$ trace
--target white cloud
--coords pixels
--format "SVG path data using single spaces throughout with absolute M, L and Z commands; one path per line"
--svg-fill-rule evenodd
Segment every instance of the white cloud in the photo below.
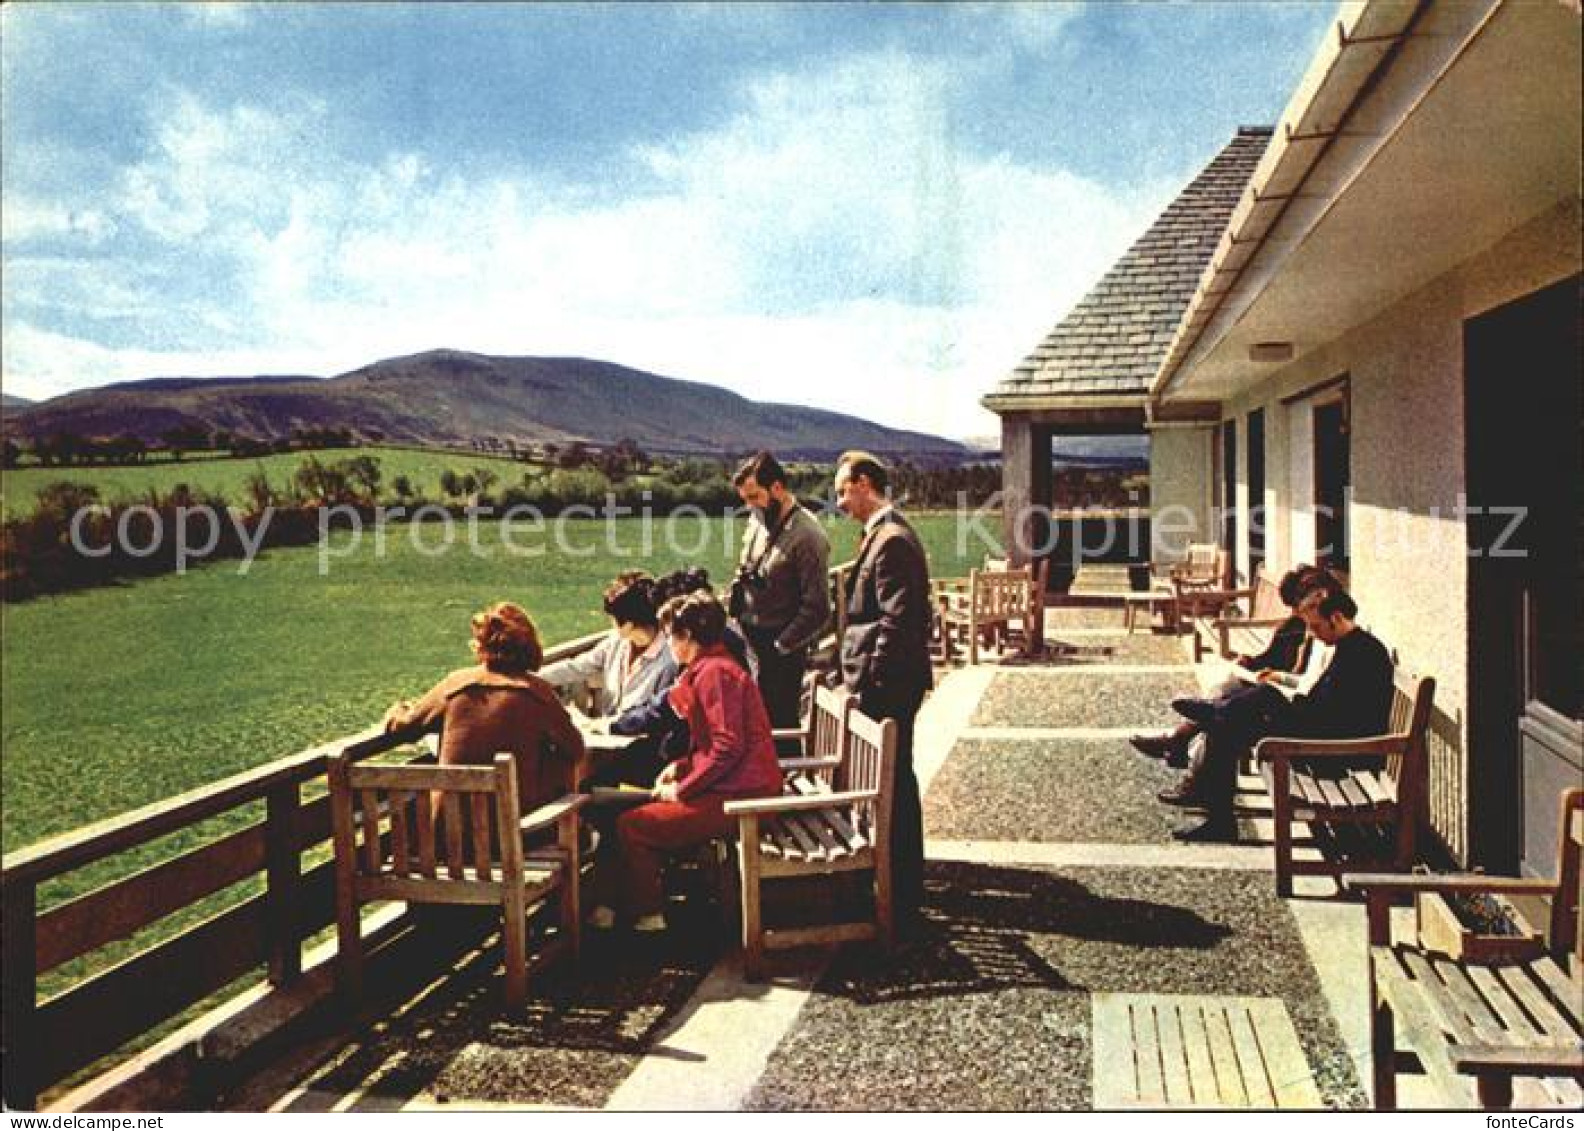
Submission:
M 116 233 L 116 223 L 101 210 L 93 207 L 73 207 L 62 203 L 46 202 L 14 194 L 7 198 L 0 215 L 0 236 L 6 244 L 41 238 L 66 237 L 83 246 L 91 246 L 101 243 Z
M 849 60 L 820 75 L 768 76 L 748 87 L 741 112 L 721 128 L 651 146 L 633 155 L 648 173 L 646 194 L 598 205 L 537 182 L 530 171 L 481 180 L 446 170 L 441 155 L 395 153 L 376 164 L 356 164 L 327 144 L 329 109 L 322 104 L 214 109 L 179 91 L 160 106 L 156 150 L 126 173 L 101 223 L 140 227 L 174 263 L 195 253 L 231 263 L 240 287 L 216 288 L 208 314 L 185 310 L 183 323 L 235 328 L 218 351 L 111 350 L 41 326 L 7 326 L 4 355 L 8 387 L 34 397 L 79 384 L 168 373 L 339 372 L 370 360 L 440 346 L 504 353 L 578 354 L 725 385 L 758 399 L 796 401 L 949 435 L 985 433 L 994 423 L 976 404 L 1143 229 L 1177 185 L 1106 186 L 1057 170 L 966 154 L 954 139 L 949 109 L 950 69 L 885 52 Z M 148 324 L 158 327 L 173 299 L 150 291 L 142 299 Z M 42 225 L 47 207 L 18 223 Z
M 185 21 L 198 26 L 226 30 L 244 27 L 251 21 L 256 4 L 234 0 L 186 0 L 176 6 Z

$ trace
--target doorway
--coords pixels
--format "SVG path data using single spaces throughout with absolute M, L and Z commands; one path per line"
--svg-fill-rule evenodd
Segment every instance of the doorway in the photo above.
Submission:
M 1466 321 L 1464 334 L 1469 577 L 1469 779 L 1471 848 L 1476 860 L 1494 869 L 1542 873 L 1554 867 L 1559 791 L 1584 777 L 1580 658 L 1584 651 L 1580 601 L 1581 489 L 1580 280 L 1578 276 Z

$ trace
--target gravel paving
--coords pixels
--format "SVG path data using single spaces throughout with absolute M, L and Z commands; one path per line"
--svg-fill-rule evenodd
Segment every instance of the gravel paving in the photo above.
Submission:
M 1041 674 L 1033 671 L 997 674 L 972 716 L 971 726 L 1097 728 L 1121 727 L 1162 728 L 1182 721 L 1169 707 L 1172 697 L 1198 693 L 1191 671 L 1179 674 L 1119 673 L 1096 673 L 1093 678 Z
M 1172 830 L 1183 823 L 1183 813 L 1158 802 L 1155 793 L 1177 783 L 1181 773 L 1135 752 L 1122 740 L 969 740 L 958 742 L 934 778 L 925 800 L 926 835 L 940 839 L 1058 843 L 1169 844 Z
M 837 958 L 777 1051 L 746 1105 L 755 1110 L 1083 1110 L 1092 1106 L 1090 994 L 1099 991 L 1272 996 L 1283 998 L 1328 1107 L 1361 1108 L 1366 1101 L 1288 911 L 1273 895 L 1268 875 L 1172 869 L 1149 872 L 1079 868 L 1062 870 L 936 862 L 929 868 L 929 921 L 922 939 L 889 965 L 871 948 L 848 948 Z

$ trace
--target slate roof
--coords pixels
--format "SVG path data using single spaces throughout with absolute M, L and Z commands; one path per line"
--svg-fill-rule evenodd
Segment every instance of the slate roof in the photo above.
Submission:
M 1002 380 L 988 401 L 1002 398 L 1136 394 L 1142 402 L 1231 216 L 1272 136 L 1271 127 L 1240 127 L 1231 141 L 1181 193 L 1147 231 L 1013 372 Z M 997 410 L 1017 405 L 993 404 Z

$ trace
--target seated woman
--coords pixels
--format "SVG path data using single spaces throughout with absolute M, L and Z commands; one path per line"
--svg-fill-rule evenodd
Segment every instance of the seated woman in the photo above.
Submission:
M 623 813 L 615 824 L 620 858 L 602 861 L 600 883 L 608 893 L 621 878 L 621 901 L 636 930 L 649 931 L 663 929 L 661 871 L 664 854 L 730 833 L 737 823 L 723 812 L 728 800 L 779 795 L 783 783 L 771 736 L 769 720 L 753 678 L 725 648 L 726 612 L 712 594 L 702 591 L 669 600 L 658 615 L 682 674 L 669 696 L 673 709 L 689 725 L 689 752 L 665 767 L 653 784 L 652 801 Z M 590 916 L 595 926 L 610 926 L 616 915 L 606 900 Z
M 624 784 L 649 786 L 670 759 L 686 752 L 688 748 L 687 723 L 677 715 L 670 702 L 670 691 L 675 682 L 674 678 L 660 686 L 645 700 L 610 721 L 609 729 L 612 734 L 643 737 L 592 776 L 583 788 Z M 712 593 L 707 570 L 697 567 L 674 571 L 655 580 L 652 589 L 653 603 L 658 609 L 672 598 L 698 592 Z M 723 642 L 731 656 L 745 669 L 749 668 L 746 644 L 728 622 Z
M 560 691 L 578 690 L 596 677 L 601 681 L 595 694 L 592 715 L 615 733 L 637 733 L 618 729 L 626 713 L 646 703 L 656 692 L 674 683 L 678 667 L 662 640 L 653 597 L 654 579 L 642 571 L 624 571 L 603 591 L 603 607 L 613 626 L 610 632 L 591 649 L 575 657 L 550 664 L 539 673 L 542 679 Z
M 415 702 L 402 701 L 389 708 L 384 720 L 386 731 L 416 734 L 440 731 L 440 765 L 490 765 L 497 753 L 511 752 L 516 762 L 520 806 L 525 813 L 570 791 L 575 767 L 584 752 L 583 738 L 551 687 L 532 673 L 541 665 L 543 652 L 537 630 L 527 613 L 516 604 L 497 603 L 472 617 L 472 648 L 479 664 L 452 672 Z

